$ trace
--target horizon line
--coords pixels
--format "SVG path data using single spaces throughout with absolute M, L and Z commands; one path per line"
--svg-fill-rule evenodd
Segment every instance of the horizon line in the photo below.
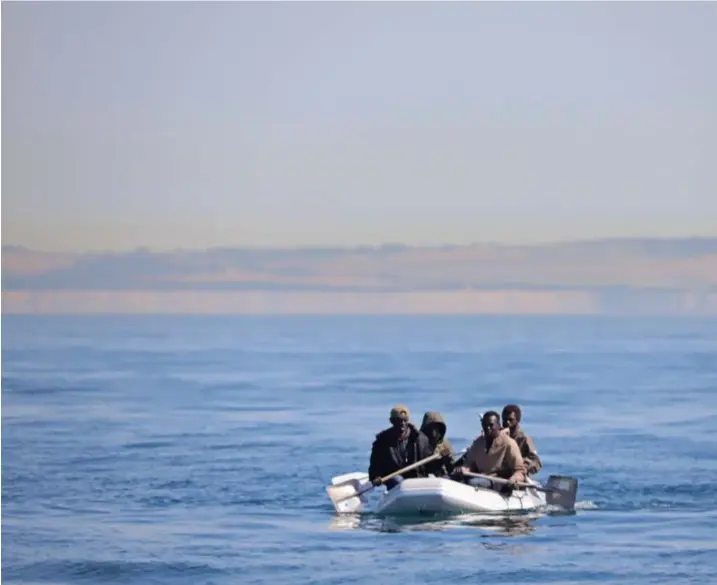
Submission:
M 272 312 L 241 313 L 237 312 L 213 312 L 209 313 L 191 312 L 100 311 L 96 312 L 68 311 L 46 312 L 7 312 L 3 311 L 0 315 L 4 317 L 70 317 L 74 318 L 113 317 L 127 317 L 132 316 L 158 318 L 186 317 L 197 318 L 224 318 L 228 317 L 241 319 L 266 318 L 330 318 L 364 318 L 368 317 L 385 318 L 463 318 L 467 317 L 482 318 L 512 318 L 521 319 L 528 318 L 551 319 L 622 319 L 626 317 L 632 318 L 691 319 L 717 319 L 717 313 L 661 312 L 617 312 L 487 312 L 453 312 L 449 313 L 435 312 L 295 312 L 288 313 Z

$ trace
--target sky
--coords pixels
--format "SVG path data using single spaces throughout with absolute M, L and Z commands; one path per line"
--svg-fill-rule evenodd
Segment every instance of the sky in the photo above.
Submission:
M 238 246 L 374 245 L 390 242 L 424 245 L 506 242 L 522 243 L 623 236 L 717 236 L 717 78 L 710 63 L 717 52 L 717 3 L 530 2 L 474 3 L 293 2 L 285 3 L 58 2 L 2 4 L 2 242 L 45 250 L 66 251 L 191 248 Z

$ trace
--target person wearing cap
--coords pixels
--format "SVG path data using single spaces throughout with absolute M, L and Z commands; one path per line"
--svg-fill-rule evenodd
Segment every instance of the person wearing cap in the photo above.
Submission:
M 384 482 L 383 477 L 421 460 L 431 456 L 434 451 L 427 437 L 410 422 L 410 412 L 406 406 L 400 404 L 393 407 L 390 412 L 389 419 L 391 426 L 377 434 L 372 446 L 368 473 L 370 481 L 377 486 L 385 484 L 389 490 L 406 478 L 425 476 L 426 472 L 423 467 L 413 470 Z

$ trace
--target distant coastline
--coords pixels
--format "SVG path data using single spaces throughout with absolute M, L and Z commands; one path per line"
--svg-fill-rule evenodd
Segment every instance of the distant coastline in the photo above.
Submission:
M 272 249 L 220 248 L 200 250 L 58 253 L 37 251 L 21 246 L 2 246 L 2 314 L 129 313 L 226 314 L 717 314 L 717 238 L 625 238 L 530 245 L 477 244 L 460 246 L 415 247 L 393 244 L 373 247 Z

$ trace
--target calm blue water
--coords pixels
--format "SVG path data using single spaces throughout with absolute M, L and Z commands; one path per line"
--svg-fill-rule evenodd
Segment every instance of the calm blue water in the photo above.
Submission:
M 717 572 L 717 320 L 478 317 L 417 318 L 2 317 L 2 575 L 4 583 L 337 584 L 495 582 L 514 583 L 716 583 Z M 468 443 L 478 432 L 478 412 L 514 401 L 524 408 L 524 427 L 532 434 L 545 464 L 545 472 L 577 476 L 581 480 L 577 513 L 506 522 L 399 522 L 368 517 L 359 522 L 338 521 L 323 489 L 331 475 L 366 468 L 372 436 L 386 426 L 391 404 L 406 402 L 418 420 L 426 409 L 443 411 L 456 448 Z

